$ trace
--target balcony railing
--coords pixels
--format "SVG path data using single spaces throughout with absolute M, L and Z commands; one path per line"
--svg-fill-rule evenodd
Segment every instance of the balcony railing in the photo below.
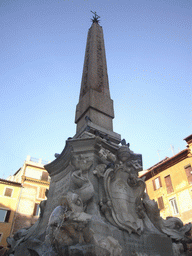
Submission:
M 39 163 L 39 161 L 40 159 L 32 157 L 30 157 L 30 161 L 37 163 Z
M 49 163 L 49 161 L 41 159 L 42 158 L 37 158 L 29 156 L 27 156 L 27 161 L 32 161 L 32 162 L 40 164 L 45 165 Z

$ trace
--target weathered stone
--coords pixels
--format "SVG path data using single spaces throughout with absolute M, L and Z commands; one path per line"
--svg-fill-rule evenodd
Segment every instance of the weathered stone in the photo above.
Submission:
M 113 130 L 112 121 L 114 117 L 113 102 L 110 98 L 108 78 L 105 51 L 103 35 L 102 27 L 98 23 L 93 23 L 89 31 L 87 39 L 87 43 L 86 47 L 84 64 L 79 102 L 76 109 L 76 113 L 75 122 L 77 125 L 77 132 L 79 132 L 81 128 L 86 123 L 85 116 L 88 116 L 92 122 L 106 129 L 111 131 Z
M 89 244 L 91 245 L 87 245 L 79 246 L 81 245 L 71 246 L 69 249 L 69 256 L 99 256 L 97 255 L 102 256 L 110 256 L 110 252 L 103 248 L 95 245 Z

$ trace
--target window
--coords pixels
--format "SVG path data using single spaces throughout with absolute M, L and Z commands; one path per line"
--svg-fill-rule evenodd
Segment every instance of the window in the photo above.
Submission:
M 184 167 L 185 169 L 189 184 L 192 184 L 192 168 L 190 164 Z
M 174 191 L 173 188 L 171 178 L 169 174 L 168 176 L 164 177 L 167 190 L 167 192 L 168 194 Z
M 9 188 L 6 188 L 4 192 L 4 196 L 11 197 L 12 195 L 13 189 Z
M 2 238 L 3 237 L 3 233 L 0 233 L 0 243 Z
M 158 205 L 160 210 L 164 209 L 164 205 L 163 198 L 162 196 L 158 198 Z
M 0 209 L 0 222 L 9 222 L 9 220 L 11 212 L 10 210 Z
M 179 214 L 178 207 L 177 208 L 176 198 L 172 198 L 170 201 L 170 202 L 172 209 L 174 215 Z
M 42 187 L 39 187 L 38 196 L 39 199 L 45 199 L 45 196 L 46 188 Z
M 160 188 L 161 187 L 162 187 L 161 181 L 160 177 L 158 177 L 152 181 L 153 183 L 154 190 L 156 190 Z
M 40 207 L 39 204 L 35 203 L 34 209 L 33 216 L 39 216 L 40 211 Z
M 46 181 L 48 181 L 48 176 L 49 178 L 48 172 L 43 171 L 42 173 L 41 180 Z

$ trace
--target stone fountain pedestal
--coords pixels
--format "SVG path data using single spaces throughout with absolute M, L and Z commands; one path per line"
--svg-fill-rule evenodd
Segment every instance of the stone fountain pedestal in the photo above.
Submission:
M 50 175 L 51 179 L 50 187 L 47 196 L 47 200 L 41 204 L 41 214 L 37 223 L 32 227 L 24 235 L 20 234 L 20 240 L 15 241 L 13 238 L 8 241 L 11 245 L 10 253 L 16 256 L 43 255 L 68 255 L 72 256 L 81 255 L 99 256 L 103 255 L 120 256 L 131 256 L 135 255 L 144 256 L 168 256 L 177 255 L 173 251 L 173 243 L 186 240 L 185 233 L 190 229 L 190 225 L 183 226 L 181 222 L 176 218 L 172 218 L 170 223 L 160 217 L 158 208 L 156 202 L 150 200 L 145 192 L 145 183 L 142 179 L 138 178 L 138 172 L 142 167 L 142 162 L 141 155 L 133 153 L 126 144 L 121 146 L 113 142 L 85 131 L 80 137 L 67 140 L 65 149 L 56 160 L 45 166 Z M 178 248 L 178 256 L 183 254 Z

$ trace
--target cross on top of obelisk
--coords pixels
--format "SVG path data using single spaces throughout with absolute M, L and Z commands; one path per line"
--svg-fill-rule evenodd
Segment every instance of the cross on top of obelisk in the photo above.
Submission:
M 92 19 L 91 19 L 93 23 L 99 23 L 100 22 L 99 18 L 101 17 L 97 15 L 96 12 L 91 11 L 94 15 Z

